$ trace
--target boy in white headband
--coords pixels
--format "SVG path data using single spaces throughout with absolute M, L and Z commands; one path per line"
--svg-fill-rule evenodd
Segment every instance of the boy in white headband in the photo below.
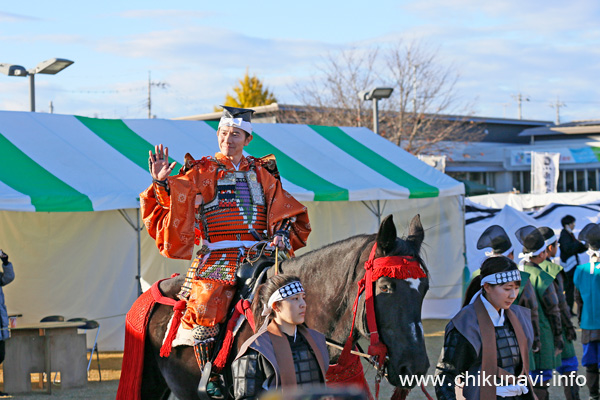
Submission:
M 514 261 L 514 247 L 506 231 L 500 225 L 490 225 L 482 234 L 478 240 L 476 248 L 480 250 L 491 247 L 492 251 L 485 252 L 486 257 L 497 257 L 504 256 Z M 531 320 L 533 328 L 534 336 L 532 351 L 535 352 L 539 351 L 540 347 L 539 307 L 535 290 L 529 280 L 530 274 L 520 270 L 521 279 L 521 283 L 518 295 L 515 304 L 529 309 L 531 313 Z M 480 269 L 474 271 L 471 277 L 473 279 L 480 274 Z M 466 302 L 462 304 L 464 306 L 469 303 Z
M 513 304 L 519 291 L 521 275 L 515 263 L 505 256 L 486 258 L 481 267 L 481 273 L 473 279 L 467 290 L 466 300 L 467 304 L 452 319 L 446 327 L 443 349 L 438 362 L 435 373 L 438 379 L 443 378 L 440 385 L 435 387 L 437 398 L 441 400 L 455 400 L 455 382 L 458 375 L 464 374 L 465 378 L 462 393 L 467 400 L 472 400 L 504 398 L 515 400 L 531 399 L 532 385 L 528 378 L 529 366 L 529 357 L 533 336 L 529 310 Z
M 323 384 L 329 361 L 324 335 L 304 326 L 306 311 L 305 293 L 298 277 L 290 275 L 276 275 L 268 279 L 266 283 L 260 286 L 252 307 L 256 326 L 261 329 L 243 344 L 232 366 L 235 399 L 255 399 L 264 391 L 272 389 L 283 390 L 283 399 L 287 390 L 304 385 Z
M 536 292 L 540 309 L 539 316 L 541 344 L 541 350 L 533 355 L 532 374 L 534 381 L 534 390 L 539 400 L 545 400 L 549 397 L 547 382 L 551 379 L 553 370 L 561 365 L 561 359 L 560 354 L 564 347 L 561 317 L 557 292 L 553 277 L 538 266 L 546 257 L 546 244 L 542 234 L 535 226 L 527 225 L 517 230 L 515 235 L 524 248 L 519 256 L 523 260 L 522 269 L 530 274 L 530 280 Z

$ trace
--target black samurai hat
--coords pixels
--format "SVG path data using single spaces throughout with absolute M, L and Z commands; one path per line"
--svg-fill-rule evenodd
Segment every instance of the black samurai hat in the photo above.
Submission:
M 582 230 L 579 234 L 578 239 L 586 242 L 592 250 L 596 251 L 600 250 L 600 225 L 592 223 L 588 223 Z
M 523 253 L 535 253 L 541 250 L 545 249 L 544 243 L 545 243 L 544 237 L 538 229 L 531 225 L 528 225 L 518 229 L 515 234 L 518 240 L 523 246 Z
M 223 110 L 222 116 L 219 123 L 219 127 L 224 126 L 230 126 L 242 129 L 246 132 L 251 135 L 252 133 L 252 128 L 251 119 L 252 115 L 255 111 L 251 109 L 238 108 L 234 107 L 226 106 L 222 106 Z
M 553 229 L 549 227 L 545 226 L 538 228 L 544 239 L 546 247 L 556 242 L 559 239 L 557 239 Z
M 477 249 L 492 248 L 494 254 L 502 254 L 512 248 L 512 244 L 509 237 L 506 232 L 501 226 L 497 225 L 492 225 L 485 230 L 478 240 L 477 245 Z

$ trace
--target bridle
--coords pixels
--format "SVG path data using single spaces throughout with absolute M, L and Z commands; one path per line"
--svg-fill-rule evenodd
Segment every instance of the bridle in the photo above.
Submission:
M 380 339 L 377 325 L 374 302 L 373 285 L 380 277 L 384 276 L 395 279 L 413 279 L 426 278 L 427 274 L 418 260 L 410 256 L 387 256 L 375 258 L 377 247 L 377 242 L 375 242 L 372 248 L 368 260 L 364 263 L 365 275 L 358 283 L 359 288 L 354 302 L 352 326 L 348 340 L 351 340 L 353 331 L 360 297 L 364 292 L 365 296 L 365 310 L 370 342 L 367 353 L 371 363 L 376 368 L 376 398 L 378 398 L 379 390 L 379 385 L 385 373 L 387 354 L 387 346 Z M 364 353 L 353 353 L 365 357 Z

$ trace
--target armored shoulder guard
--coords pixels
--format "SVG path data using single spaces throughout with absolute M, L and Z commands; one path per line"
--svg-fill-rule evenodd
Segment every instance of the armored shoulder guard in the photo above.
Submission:
M 251 157 L 255 164 L 260 166 L 265 169 L 273 176 L 280 181 L 280 174 L 277 167 L 276 163 L 276 159 L 273 153 L 260 158 Z
M 199 160 L 195 160 L 191 155 L 190 153 L 186 153 L 184 157 L 184 163 L 182 167 L 180 169 L 178 174 L 183 175 L 189 171 L 195 166 L 199 164 L 204 165 L 212 161 L 212 157 L 204 157 Z

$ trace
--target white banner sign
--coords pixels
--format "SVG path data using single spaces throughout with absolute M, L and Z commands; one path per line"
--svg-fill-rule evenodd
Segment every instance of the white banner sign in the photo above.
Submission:
M 560 153 L 532 152 L 531 155 L 531 183 L 532 193 L 556 193 L 559 171 L 559 167 Z

